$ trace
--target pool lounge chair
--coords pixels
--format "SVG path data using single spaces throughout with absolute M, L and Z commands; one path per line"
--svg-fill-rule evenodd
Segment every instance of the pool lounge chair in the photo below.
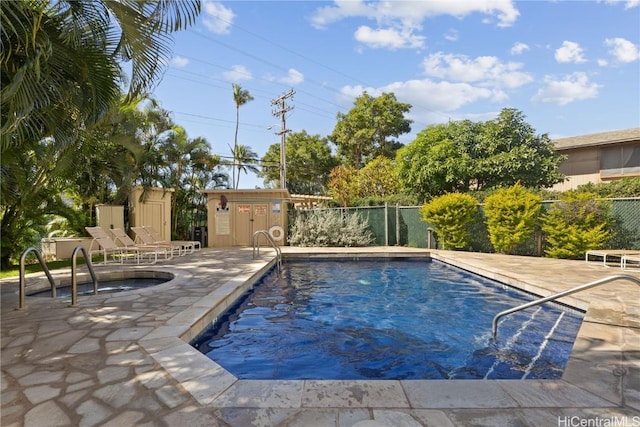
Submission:
M 603 265 L 608 268 L 607 262 L 612 258 L 620 259 L 621 264 L 623 256 L 640 256 L 640 251 L 635 250 L 615 249 L 613 250 L 591 250 L 586 252 L 585 257 L 585 261 L 588 262 L 590 261 L 590 257 L 595 258 L 602 258 Z
M 179 250 L 179 248 L 165 245 L 144 245 L 138 244 L 126 234 L 124 230 L 119 228 L 114 228 L 109 231 L 114 235 L 116 241 L 120 243 L 120 246 L 127 248 L 132 248 L 137 250 L 141 256 L 155 257 L 153 263 L 157 262 L 158 255 L 164 255 L 165 259 L 171 259 L 174 255 L 174 250 Z
M 180 245 L 185 251 L 189 251 L 190 254 L 197 250 L 201 249 L 201 244 L 199 241 L 183 240 L 174 240 L 168 241 L 164 240 L 156 230 L 151 226 L 143 226 L 142 229 L 149 237 L 151 241 L 157 244 L 160 243 L 168 243 Z
M 640 267 L 640 253 L 635 253 L 637 254 L 627 254 L 622 256 L 621 261 L 621 268 L 624 270 L 631 267 Z
M 114 240 L 100 227 L 85 227 L 85 229 L 93 239 L 88 251 L 91 258 L 96 254 L 103 255 L 103 265 L 108 263 L 109 256 L 115 261 L 117 260 L 121 264 L 130 259 L 140 263 L 140 254 L 137 249 L 118 246 Z
M 186 254 L 187 249 L 178 243 L 162 241 L 158 242 L 150 236 L 146 232 L 143 227 L 131 227 L 131 228 L 135 235 L 135 242 L 138 244 L 148 246 L 157 246 L 171 248 L 172 252 L 175 251 L 181 256 Z

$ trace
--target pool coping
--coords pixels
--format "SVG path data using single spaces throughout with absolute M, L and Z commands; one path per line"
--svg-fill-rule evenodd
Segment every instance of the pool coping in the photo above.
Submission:
M 586 311 L 585 320 L 579 332 L 562 379 L 554 380 L 240 380 L 191 346 L 189 342 L 238 297 L 251 287 L 275 263 L 273 259 L 252 271 L 238 275 L 187 308 L 181 316 L 169 320 L 165 326 L 157 328 L 140 340 L 140 345 L 203 406 L 219 408 L 382 408 L 386 409 L 517 408 L 618 408 L 626 406 L 640 410 L 638 395 L 628 396 L 624 394 L 624 382 L 629 373 L 626 361 L 618 355 L 601 359 L 593 366 L 589 353 L 589 343 L 605 334 L 617 335 L 621 332 L 617 326 L 589 322 L 589 303 L 582 298 L 563 299 L 564 303 Z M 498 281 L 543 296 L 551 294 L 548 290 L 503 274 L 488 271 L 440 252 L 421 252 L 433 258 Z M 285 252 L 284 257 L 304 258 L 357 256 L 361 258 L 387 256 L 417 256 L 418 252 L 345 252 L 334 254 L 322 251 L 311 251 L 303 254 Z M 630 331 L 636 337 L 640 336 L 637 331 Z

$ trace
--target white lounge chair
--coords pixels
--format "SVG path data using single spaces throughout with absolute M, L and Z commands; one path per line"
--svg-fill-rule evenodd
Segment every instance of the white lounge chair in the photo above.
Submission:
M 168 241 L 163 239 L 157 231 L 151 226 L 138 227 L 143 231 L 142 235 L 143 237 L 145 232 L 152 243 L 159 244 L 163 243 L 168 244 L 173 244 L 180 245 L 185 251 L 189 251 L 190 254 L 197 250 L 201 249 L 201 244 L 199 241 L 181 240 L 174 240 Z
M 109 256 L 114 260 L 118 260 L 120 264 L 123 264 L 125 260 L 132 259 L 139 263 L 140 259 L 139 251 L 134 248 L 130 248 L 118 246 L 106 232 L 100 227 L 85 227 L 85 229 L 93 239 L 88 251 L 91 258 L 94 254 L 103 255 L 103 264 L 107 264 Z
M 638 254 L 631 254 L 623 255 L 621 259 L 621 267 L 622 269 L 626 269 L 633 266 L 636 267 L 640 267 L 640 253 L 636 253 Z
M 152 255 L 154 259 L 153 263 L 157 262 L 158 255 L 164 255 L 165 259 L 169 259 L 173 257 L 174 253 L 173 254 L 174 249 L 179 251 L 179 248 L 163 245 L 142 245 L 138 244 L 125 233 L 125 231 L 119 228 L 110 229 L 110 231 L 114 236 L 117 242 L 119 242 L 121 247 L 129 248 L 137 250 L 141 257 L 147 256 L 151 259 Z
M 591 250 L 586 252 L 585 257 L 585 261 L 588 262 L 590 261 L 590 257 L 595 258 L 601 258 L 604 266 L 608 267 L 607 261 L 613 258 L 618 259 L 622 264 L 622 258 L 627 255 L 632 256 L 640 256 L 640 251 L 636 250 L 616 249 L 612 250 Z

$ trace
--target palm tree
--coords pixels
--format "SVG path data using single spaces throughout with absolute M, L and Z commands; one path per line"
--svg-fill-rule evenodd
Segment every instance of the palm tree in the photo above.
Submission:
M 238 179 L 239 181 L 240 168 L 240 164 L 239 159 L 235 156 L 238 151 L 238 143 L 237 136 L 238 138 L 239 116 L 239 107 L 254 99 L 248 90 L 243 90 L 239 84 L 232 84 L 234 102 L 236 106 L 236 122 L 234 143 L 233 154 L 232 177 L 232 185 L 237 189 L 236 178 L 236 167 L 238 170 Z
M 131 61 L 129 95 L 135 96 L 150 90 L 161 75 L 163 66 L 170 58 L 171 32 L 187 27 L 194 22 L 200 10 L 199 0 L 83 1 L 62 0 L 53 2 L 46 0 L 0 2 L 1 12 L 0 16 L 2 51 L 0 55 L 2 98 L 0 109 L 2 117 L 1 140 L 2 148 L 51 136 L 59 143 L 74 142 L 78 129 L 85 128 L 100 119 L 120 97 L 120 83 L 127 79 L 119 63 Z
M 240 171 L 244 171 L 246 173 L 251 172 L 258 173 L 259 169 L 255 166 L 259 160 L 257 153 L 252 150 L 251 147 L 244 145 L 237 145 L 233 151 L 233 156 L 237 163 L 238 173 L 236 182 L 234 184 L 234 188 L 238 189 L 239 185 L 240 175 Z
M 120 84 L 128 79 L 120 63 L 131 62 L 128 96 L 132 98 L 150 89 L 157 81 L 170 55 L 170 34 L 193 23 L 200 10 L 200 2 L 196 0 L 120 1 L 24 0 L 0 2 L 0 106 L 1 206 L 0 234 L 2 239 L 0 265 L 6 267 L 15 251 L 19 250 L 30 224 L 39 224 L 40 216 L 58 208 L 61 191 L 73 181 L 74 163 L 68 160 L 86 135 L 121 98 Z

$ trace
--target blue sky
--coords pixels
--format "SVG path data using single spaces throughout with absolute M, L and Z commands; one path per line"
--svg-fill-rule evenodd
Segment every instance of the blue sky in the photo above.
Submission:
M 408 117 L 414 121 L 411 133 L 400 138 L 404 144 L 411 142 L 417 133 L 428 125 L 463 119 L 481 121 L 493 119 L 505 107 L 521 110 L 538 134 L 558 138 L 640 126 L 640 1 L 517 1 L 502 0 L 378 1 L 351 0 L 330 2 L 300 1 L 259 1 L 205 2 L 196 26 L 175 34 L 172 60 L 153 94 L 173 116 L 175 122 L 186 129 L 189 137 L 206 137 L 216 154 L 230 157 L 234 139 L 236 113 L 231 84 L 238 83 L 256 98 L 240 108 L 239 143 L 250 146 L 262 158 L 270 144 L 279 143 L 279 119 L 273 115 L 271 101 L 293 88 L 295 95 L 287 104 L 294 108 L 286 115 L 288 129 L 326 136 L 333 132 L 337 112 L 348 113 L 355 98 L 365 91 L 374 96 L 393 91 L 399 101 L 413 105 Z M 263 187 L 262 179 L 242 174 L 240 188 Z

